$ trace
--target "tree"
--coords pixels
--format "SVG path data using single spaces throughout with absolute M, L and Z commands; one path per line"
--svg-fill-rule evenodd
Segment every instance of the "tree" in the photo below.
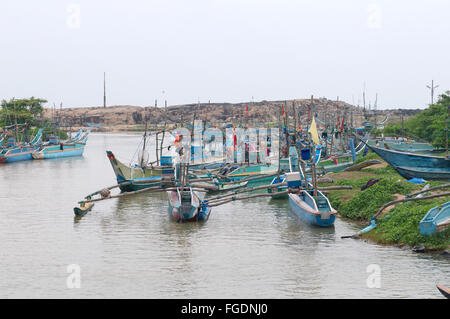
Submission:
M 2 99 L 1 106 L 2 106 L 1 113 L 1 125 L 10 125 L 15 124 L 16 119 L 18 124 L 28 123 L 35 126 L 38 115 L 42 114 L 44 109 L 42 105 L 48 101 L 44 99 L 32 97 L 28 99 L 12 99 L 8 101 Z
M 412 132 L 414 135 L 424 139 L 431 143 L 435 147 L 446 147 L 446 126 L 449 115 L 450 103 L 450 93 L 448 90 L 445 94 L 440 95 L 437 103 L 429 106 L 429 108 L 419 113 L 408 120 L 405 125 L 408 132 Z

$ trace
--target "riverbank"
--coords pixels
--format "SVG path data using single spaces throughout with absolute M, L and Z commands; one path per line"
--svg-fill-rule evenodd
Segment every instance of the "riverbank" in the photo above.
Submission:
M 334 179 L 336 185 L 350 185 L 354 188 L 350 191 L 346 190 L 330 191 L 328 196 L 331 204 L 339 213 L 342 218 L 362 224 L 361 229 L 370 223 L 370 218 L 385 204 L 391 201 L 404 198 L 408 194 L 420 191 L 428 183 L 431 187 L 445 183 L 435 181 L 419 184 L 408 182 L 383 160 L 383 164 L 353 172 L 330 173 L 325 176 Z M 419 222 L 431 208 L 444 203 L 450 201 L 450 196 L 428 200 L 407 202 L 386 208 L 377 219 L 377 227 L 359 237 L 379 244 L 406 247 L 419 252 L 444 251 L 450 248 L 450 229 L 430 236 L 424 236 L 419 233 Z M 369 180 L 382 178 L 378 182 L 362 191 L 360 190 Z M 369 159 L 382 159 L 373 153 L 369 153 L 364 160 Z

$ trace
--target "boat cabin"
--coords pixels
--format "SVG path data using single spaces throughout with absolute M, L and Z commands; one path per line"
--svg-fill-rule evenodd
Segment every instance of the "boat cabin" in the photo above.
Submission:
M 59 144 L 60 142 L 60 141 L 59 137 L 52 135 L 51 134 L 48 138 L 49 142 L 52 144 Z

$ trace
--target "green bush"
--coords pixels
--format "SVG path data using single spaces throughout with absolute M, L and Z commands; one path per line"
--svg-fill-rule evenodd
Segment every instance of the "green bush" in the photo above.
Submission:
M 421 201 L 417 202 L 407 202 L 397 206 L 377 222 L 377 227 L 370 236 L 377 238 L 377 241 L 388 244 L 397 243 L 404 243 L 412 246 L 420 244 L 436 247 L 445 247 L 450 245 L 450 229 L 440 233 L 436 233 L 431 236 L 422 235 L 419 231 L 419 225 L 421 220 L 430 209 L 443 203 L 447 202 L 449 198 L 446 199 Z
M 393 194 L 403 194 L 405 195 L 421 187 L 413 183 L 399 182 L 395 179 L 385 178 L 367 189 L 358 193 L 355 197 L 348 201 L 338 205 L 338 209 L 340 214 L 346 217 L 359 220 L 369 220 L 378 210 L 381 206 L 395 199 L 394 198 Z M 365 184 L 364 181 L 369 179 L 358 179 L 353 181 L 346 180 L 342 180 L 337 183 L 349 182 L 354 187 L 360 187 Z

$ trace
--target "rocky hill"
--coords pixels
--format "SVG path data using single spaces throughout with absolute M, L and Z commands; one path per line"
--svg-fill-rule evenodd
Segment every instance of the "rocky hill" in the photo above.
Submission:
M 334 101 L 323 98 L 321 99 L 299 99 L 284 101 L 270 101 L 235 103 L 208 103 L 177 105 L 156 108 L 151 106 L 131 106 L 127 105 L 103 107 L 88 107 L 66 108 L 54 110 L 46 108 L 44 116 L 48 118 L 54 118 L 61 122 L 74 127 L 86 126 L 93 124 L 105 130 L 125 130 L 144 125 L 147 119 L 149 125 L 174 124 L 184 122 L 192 122 L 194 115 L 198 119 L 206 120 L 209 124 L 216 124 L 234 121 L 248 121 L 253 124 L 258 123 L 277 122 L 283 104 L 289 117 L 293 119 L 293 103 L 300 114 L 301 123 L 305 126 L 309 112 L 315 115 L 319 122 L 332 122 L 338 116 L 342 117 L 344 113 L 349 122 L 352 118 L 355 126 L 359 126 L 364 120 L 364 114 L 363 109 L 341 101 Z M 378 111 L 379 119 L 389 113 L 394 117 L 402 113 L 406 117 L 414 114 L 418 110 L 391 110 L 389 111 Z M 248 105 L 248 116 L 246 111 Z

